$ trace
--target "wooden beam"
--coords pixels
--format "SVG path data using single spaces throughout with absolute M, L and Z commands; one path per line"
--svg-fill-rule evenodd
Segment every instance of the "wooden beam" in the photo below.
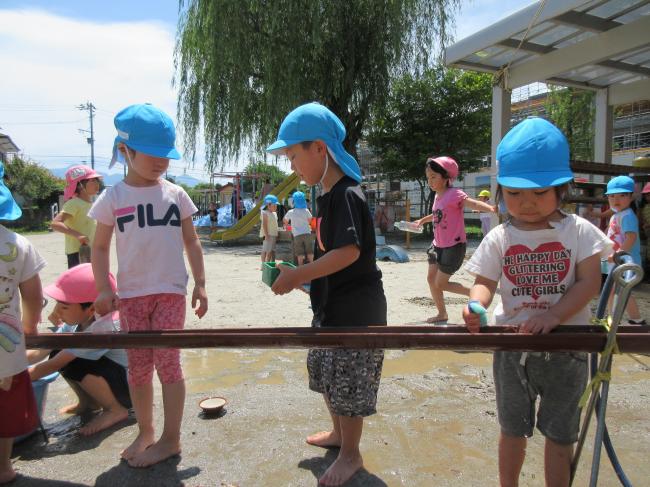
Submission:
M 470 334 L 464 326 L 391 326 L 385 327 L 351 328 L 304 328 L 204 329 L 173 331 L 100 334 L 78 333 L 56 333 L 25 337 L 28 348 L 56 349 L 71 348 L 289 348 L 351 348 L 420 349 L 482 351 L 512 350 L 527 351 L 574 351 L 597 352 L 604 348 L 608 336 L 600 327 L 561 327 L 555 332 L 544 335 L 519 334 L 515 327 L 486 327 L 477 334 Z M 618 346 L 622 352 L 639 353 L 650 351 L 650 330 L 643 327 L 622 326 L 617 337 Z

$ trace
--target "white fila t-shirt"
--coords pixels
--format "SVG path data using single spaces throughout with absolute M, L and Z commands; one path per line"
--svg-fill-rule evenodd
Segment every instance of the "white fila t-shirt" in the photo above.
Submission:
M 183 257 L 184 245 L 181 226 L 181 221 L 195 213 L 197 209 L 187 193 L 179 186 L 161 179 L 158 185 L 147 187 L 133 187 L 122 181 L 102 193 L 90 210 L 89 215 L 100 223 L 114 227 L 118 264 L 117 282 L 119 297 L 126 298 L 162 293 L 186 294 L 188 277 Z
M 558 222 L 550 222 L 554 228 L 534 231 L 522 231 L 507 223 L 498 226 L 485 237 L 464 268 L 470 272 L 498 282 L 501 293 L 501 302 L 495 307 L 494 322 L 498 325 L 523 323 L 528 318 L 541 313 L 553 306 L 574 283 L 577 263 L 596 254 L 607 257 L 611 251 L 612 242 L 595 226 L 583 218 L 570 214 Z M 562 324 L 571 325 L 589 325 L 590 313 L 586 306 Z

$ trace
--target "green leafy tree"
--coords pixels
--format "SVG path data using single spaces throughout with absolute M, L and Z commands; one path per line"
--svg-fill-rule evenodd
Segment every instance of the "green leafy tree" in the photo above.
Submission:
M 50 171 L 34 162 L 25 160 L 19 157 L 14 157 L 11 161 L 5 164 L 5 174 L 7 178 L 7 185 L 14 195 L 20 195 L 25 201 L 25 205 L 34 207 L 47 208 L 53 203 L 57 201 L 59 196 L 63 191 L 65 184 L 63 180 L 52 175 Z
M 380 168 L 394 179 L 405 180 L 416 180 L 423 191 L 426 186 L 424 166 L 428 156 L 448 155 L 457 160 L 461 173 L 474 171 L 481 163 L 483 157 L 490 153 L 491 105 L 491 76 L 483 74 L 446 68 L 440 65 L 427 71 L 419 78 L 408 73 L 394 82 L 386 104 L 374 111 L 367 138 L 370 146 L 380 159 Z M 423 198 L 420 203 L 422 214 L 424 202 Z
M 592 161 L 594 156 L 594 128 L 595 106 L 594 102 L 595 92 L 591 91 L 560 87 L 549 85 L 549 91 L 546 103 L 547 116 L 566 136 L 569 142 L 571 159 Z
M 244 173 L 248 175 L 254 175 L 261 176 L 256 179 L 255 184 L 256 191 L 258 194 L 267 179 L 275 186 L 288 176 L 288 174 L 284 172 L 276 166 L 262 162 L 257 162 L 255 163 L 251 163 L 245 168 Z M 250 178 L 244 178 L 244 192 L 252 192 L 253 186 L 253 180 Z
M 175 56 L 176 75 L 174 81 L 179 90 L 178 113 L 186 144 L 186 153 L 195 156 L 197 137 L 205 137 L 207 165 L 214 168 L 239 155 L 242 148 L 260 149 L 275 138 L 281 120 L 290 110 L 305 102 L 320 101 L 340 117 L 347 129 L 346 149 L 353 154 L 372 107 L 381 106 L 388 92 L 390 80 L 396 75 L 430 65 L 430 55 L 448 42 L 453 13 L 461 0 L 180 0 L 180 17 Z
M 198 190 L 205 189 L 210 189 L 219 190 L 223 185 L 219 183 L 212 184 L 208 183 L 205 183 L 201 182 L 203 183 L 199 183 L 193 188 Z

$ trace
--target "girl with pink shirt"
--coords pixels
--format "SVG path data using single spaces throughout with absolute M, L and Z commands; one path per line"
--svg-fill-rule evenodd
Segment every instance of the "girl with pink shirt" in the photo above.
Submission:
M 151 104 L 130 105 L 118 113 L 114 121 L 118 134 L 114 146 L 114 158 L 121 156 L 129 168 L 125 179 L 103 192 L 90 210 L 90 216 L 98 222 L 91 256 L 98 294 L 94 308 L 101 316 L 119 308 L 122 329 L 129 332 L 184 328 L 188 277 L 183 256 L 185 250 L 194 280 L 191 304 L 200 319 L 208 310 L 202 249 L 190 217 L 198 210 L 183 188 L 163 179 L 171 158 L 177 159 L 181 157 L 175 148 L 175 129 L 172 118 Z M 152 349 L 128 349 L 128 383 L 139 431 L 138 437 L 120 455 L 133 467 L 148 467 L 180 453 L 180 436 L 185 394 L 185 387 L 178 349 Z M 162 386 L 164 422 L 162 434 L 156 442 L 154 427 L 152 378 L 155 369 Z M 109 275 L 111 241 L 115 234 L 118 265 L 117 292 L 110 286 Z
M 427 158 L 425 171 L 430 189 L 436 193 L 432 209 L 432 213 L 414 222 L 420 226 L 425 223 L 432 222 L 434 236 L 432 244 L 427 251 L 429 265 L 427 279 L 432 297 L 439 314 L 427 319 L 428 323 L 444 323 L 448 320 L 443 291 L 469 296 L 470 289 L 457 282 L 451 282 L 450 278 L 462 265 L 466 251 L 466 238 L 464 216 L 464 209 L 465 205 L 474 210 L 485 212 L 495 212 L 494 207 L 486 203 L 470 198 L 462 190 L 450 186 L 458 174 L 458 166 L 455 160 L 450 157 Z

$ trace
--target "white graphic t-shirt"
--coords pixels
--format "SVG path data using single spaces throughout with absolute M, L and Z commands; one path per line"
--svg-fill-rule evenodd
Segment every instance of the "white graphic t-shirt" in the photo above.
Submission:
M 25 370 L 28 366 L 25 349 L 25 342 L 21 318 L 19 285 L 35 276 L 45 265 L 45 261 L 27 239 L 11 231 L 0 225 L 0 379 L 11 377 Z
M 611 251 L 612 242 L 597 228 L 583 218 L 570 214 L 558 222 L 551 222 L 554 228 L 534 231 L 522 231 L 507 223 L 498 226 L 485 237 L 465 267 L 470 272 L 498 282 L 501 292 L 501 300 L 494 312 L 494 322 L 498 325 L 519 325 L 532 316 L 542 313 L 554 305 L 575 282 L 576 265 L 585 259 L 596 254 L 606 257 Z M 590 313 L 586 307 L 562 324 L 570 325 L 589 325 Z
M 181 226 L 181 221 L 192 216 L 198 209 L 183 188 L 165 180 L 160 180 L 159 184 L 149 187 L 133 187 L 122 181 L 101 194 L 90 210 L 89 215 L 100 223 L 114 227 L 118 262 L 117 284 L 120 298 L 128 298 L 161 293 L 186 294 L 188 277 L 183 257 L 184 245 Z

